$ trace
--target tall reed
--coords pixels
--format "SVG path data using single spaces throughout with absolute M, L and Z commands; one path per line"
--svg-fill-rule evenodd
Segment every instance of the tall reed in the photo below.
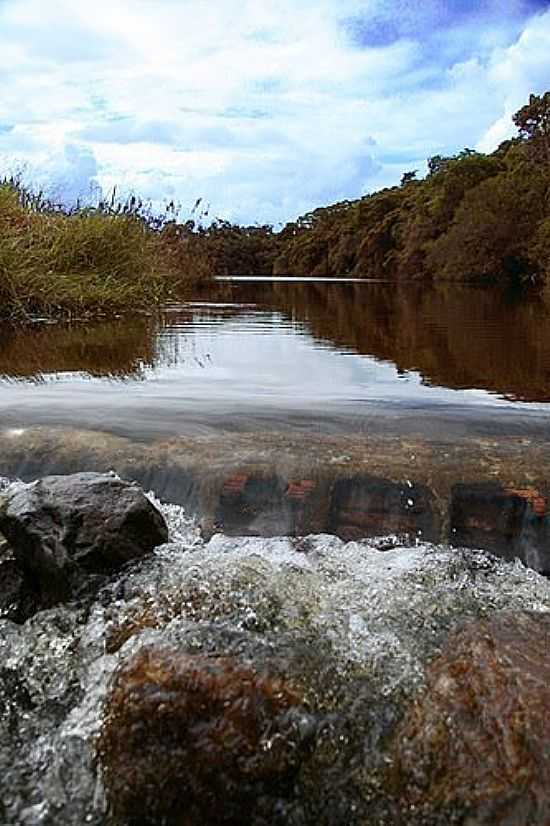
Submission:
M 199 266 L 192 256 L 186 255 L 185 244 L 174 229 L 175 224 L 172 207 L 163 215 L 156 215 L 134 196 L 124 202 L 104 201 L 93 207 L 64 207 L 25 187 L 16 178 L 0 179 L 0 318 L 24 318 L 39 314 L 79 317 L 102 316 L 147 309 L 178 296 L 195 281 L 208 275 L 208 267 Z

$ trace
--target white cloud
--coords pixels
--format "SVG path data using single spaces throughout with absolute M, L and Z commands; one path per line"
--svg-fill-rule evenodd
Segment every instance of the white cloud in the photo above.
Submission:
M 47 165 L 48 171 L 48 177 L 43 177 L 41 183 L 46 190 L 53 185 L 57 187 L 57 191 L 51 191 L 52 196 L 61 196 L 72 202 L 81 199 L 86 199 L 92 194 L 94 186 L 97 186 L 98 164 L 93 152 L 89 147 L 73 144 L 66 144 L 62 153 L 50 159 Z M 35 177 L 40 180 L 39 173 Z
M 515 43 L 505 49 L 497 49 L 492 57 L 488 75 L 488 85 L 501 101 L 501 114 L 489 127 L 479 140 L 478 146 L 481 151 L 491 151 L 502 141 L 512 136 L 515 131 L 510 118 L 528 99 L 530 93 L 543 93 L 550 88 L 550 11 L 537 15 L 530 20 Z
M 4 165 L 4 173 L 22 177 L 26 180 L 32 182 L 33 188 L 41 191 L 54 201 L 74 204 L 77 200 L 89 202 L 96 200 L 99 190 L 99 182 L 98 178 L 99 166 L 93 150 L 83 145 L 68 143 L 55 152 L 46 151 L 39 143 L 33 141 L 29 146 L 31 150 L 28 154 L 30 159 L 25 161 L 14 160 L 10 163 L 7 158 Z M 25 145 L 19 142 L 19 146 Z
M 69 198 L 96 180 L 105 188 L 135 189 L 152 198 L 175 197 L 190 204 L 200 195 L 211 201 L 213 213 L 239 220 L 280 221 L 317 205 L 397 182 L 402 170 L 417 166 L 430 153 L 455 151 L 468 144 L 491 148 L 509 128 L 509 115 L 547 78 L 550 65 L 550 14 L 527 19 L 519 36 L 509 21 L 501 26 L 477 17 L 475 38 L 471 23 L 436 32 L 443 5 L 436 0 L 427 3 L 420 18 L 404 0 L 269 0 L 97 0 L 91 5 L 67 0 L 5 0 L 0 6 L 0 69 L 3 75 L 0 120 L 0 151 L 4 166 L 25 162 L 41 182 L 47 175 Z M 365 32 L 393 8 L 404 24 L 391 43 L 364 46 L 350 35 L 349 21 L 361 19 Z M 517 14 L 522 2 L 514 0 Z

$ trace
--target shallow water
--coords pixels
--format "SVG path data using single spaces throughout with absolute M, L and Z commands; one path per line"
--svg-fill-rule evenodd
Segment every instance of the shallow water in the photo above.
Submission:
M 310 282 L 306 283 L 233 281 L 217 285 L 217 294 L 197 295 L 185 304 L 165 308 L 161 317 L 74 327 L 40 326 L 25 331 L 0 330 L 0 428 L 19 428 L 38 424 L 97 429 L 140 439 L 230 431 L 272 430 L 341 433 L 421 431 L 429 435 L 466 436 L 470 433 L 544 435 L 550 409 L 550 310 L 538 298 L 519 300 L 499 293 L 454 287 L 450 293 L 408 284 Z

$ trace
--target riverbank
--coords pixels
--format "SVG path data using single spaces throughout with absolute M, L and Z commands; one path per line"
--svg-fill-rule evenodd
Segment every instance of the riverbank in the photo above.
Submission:
M 421 177 L 417 169 L 404 172 L 399 186 L 393 186 L 355 198 L 312 209 L 275 232 L 271 226 L 236 226 L 219 220 L 195 232 L 196 250 L 218 276 L 278 276 L 332 278 L 344 277 L 440 283 L 473 283 L 486 285 L 535 287 L 550 294 L 550 91 L 541 96 L 532 95 L 528 103 L 512 117 L 519 134 L 488 154 L 466 148 L 451 156 L 434 155 L 427 160 L 428 175 Z
M 101 202 L 95 207 L 62 207 L 25 188 L 16 179 L 4 179 L 0 184 L 0 320 L 31 320 L 38 316 L 86 319 L 146 311 L 185 294 L 192 285 L 210 275 L 208 267 L 183 239 L 168 214 L 163 217 L 155 216 L 133 198 L 123 204 Z
M 103 201 L 93 207 L 64 208 L 24 188 L 16 179 L 0 180 L 0 318 L 22 319 L 38 315 L 90 318 L 146 310 L 184 295 L 189 285 L 218 276 L 275 276 L 373 279 L 443 283 L 467 283 L 535 288 L 550 297 L 550 139 L 547 125 L 550 121 L 550 93 L 535 97 L 512 118 L 520 133 L 488 155 L 467 148 L 451 157 L 434 156 L 428 159 L 428 175 L 420 180 L 416 171 L 404 172 L 400 185 L 310 211 L 276 231 L 269 225 L 238 226 L 224 220 L 177 223 L 177 210 L 172 203 L 161 216 L 132 196 L 127 202 Z

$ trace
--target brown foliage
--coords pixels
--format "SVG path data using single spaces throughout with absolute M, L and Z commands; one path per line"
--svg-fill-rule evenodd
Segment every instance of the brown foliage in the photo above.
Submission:
M 544 283 L 548 277 L 547 256 L 543 226 L 550 213 L 550 96 L 550 91 L 541 97 L 531 96 L 530 103 L 518 112 L 514 120 L 520 131 L 520 137 L 504 143 L 490 156 L 467 149 L 452 157 L 435 156 L 428 161 L 429 175 L 421 182 L 408 173 L 403 176 L 401 187 L 387 189 L 352 202 L 346 202 L 312 212 L 285 228 L 279 237 L 279 252 L 273 269 L 276 274 L 412 279 Z
M 448 232 L 434 242 L 429 251 L 428 262 L 431 269 L 444 279 L 452 280 L 497 279 L 503 275 L 513 281 L 525 281 L 534 280 L 536 276 L 530 251 L 533 240 L 545 215 L 544 193 L 547 183 L 544 177 L 537 174 L 520 176 L 516 173 L 509 173 L 490 178 L 466 194 L 457 211 L 455 219 Z
M 532 154 L 539 160 L 546 164 L 550 164 L 550 90 L 540 96 L 531 93 L 529 103 L 522 107 L 513 117 L 514 124 L 518 127 L 520 136 L 529 141 Z

